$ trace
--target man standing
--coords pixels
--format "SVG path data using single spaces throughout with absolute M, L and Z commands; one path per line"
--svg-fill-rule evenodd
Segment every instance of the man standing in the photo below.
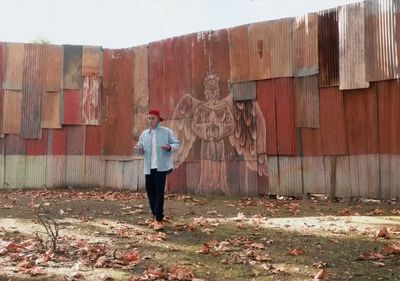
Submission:
M 136 153 L 140 154 L 144 154 L 144 162 L 145 184 L 147 194 L 154 221 L 154 230 L 159 230 L 163 229 L 163 216 L 164 196 L 166 177 L 173 169 L 173 152 L 179 149 L 180 143 L 175 136 L 172 130 L 166 127 L 160 126 L 160 122 L 164 120 L 160 115 L 160 111 L 156 109 L 153 109 L 148 112 L 148 118 L 149 128 L 143 131 L 135 148 Z

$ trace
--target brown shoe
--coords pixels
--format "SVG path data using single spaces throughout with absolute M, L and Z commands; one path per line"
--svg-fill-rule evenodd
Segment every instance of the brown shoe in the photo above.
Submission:
M 164 223 L 161 221 L 155 221 L 154 224 L 154 229 L 155 231 L 159 231 L 164 229 Z

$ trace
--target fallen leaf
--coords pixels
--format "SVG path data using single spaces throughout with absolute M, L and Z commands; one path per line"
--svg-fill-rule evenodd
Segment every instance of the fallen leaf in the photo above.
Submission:
M 288 251 L 288 254 L 294 256 L 300 255 L 304 255 L 305 254 L 305 250 L 300 248 L 299 249 L 295 249 L 291 250 Z
M 381 238 L 383 238 L 388 239 L 389 237 L 389 233 L 386 227 L 382 227 L 377 233 L 376 237 Z
M 322 269 L 314 276 L 314 281 L 325 279 L 327 279 L 329 276 L 326 270 Z
M 169 278 L 174 278 L 181 281 L 191 281 L 194 277 L 192 269 L 186 266 L 177 264 L 171 267 L 168 274 L 171 277 Z

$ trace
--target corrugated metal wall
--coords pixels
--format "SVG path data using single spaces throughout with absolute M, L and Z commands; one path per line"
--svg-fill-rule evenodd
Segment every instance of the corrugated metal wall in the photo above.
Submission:
M 342 197 L 358 197 L 392 199 L 400 197 L 400 136 L 399 23 L 398 0 L 369 0 L 299 17 L 260 22 L 226 29 L 189 34 L 127 49 L 110 50 L 95 46 L 45 45 L 0 42 L 0 187 L 17 188 L 32 188 L 68 186 L 105 186 L 135 190 L 144 190 L 143 160 L 133 154 L 133 147 L 147 124 L 146 115 L 150 107 L 158 107 L 166 119 L 165 125 L 173 128 L 183 146 L 178 158 L 180 166 L 167 179 L 168 192 L 218 194 L 249 196 L 268 194 L 295 196 L 317 193 Z

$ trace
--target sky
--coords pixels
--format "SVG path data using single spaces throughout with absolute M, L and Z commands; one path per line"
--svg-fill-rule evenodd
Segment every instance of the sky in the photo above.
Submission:
M 69 44 L 102 46 L 106 48 L 123 48 L 136 46 L 171 37 L 195 32 L 225 28 L 243 24 L 287 17 L 301 16 L 309 12 L 314 12 L 339 6 L 348 3 L 360 1 L 354 0 L 0 0 L 0 41 L 9 42 L 30 42 L 40 39 L 45 39 L 54 44 Z

